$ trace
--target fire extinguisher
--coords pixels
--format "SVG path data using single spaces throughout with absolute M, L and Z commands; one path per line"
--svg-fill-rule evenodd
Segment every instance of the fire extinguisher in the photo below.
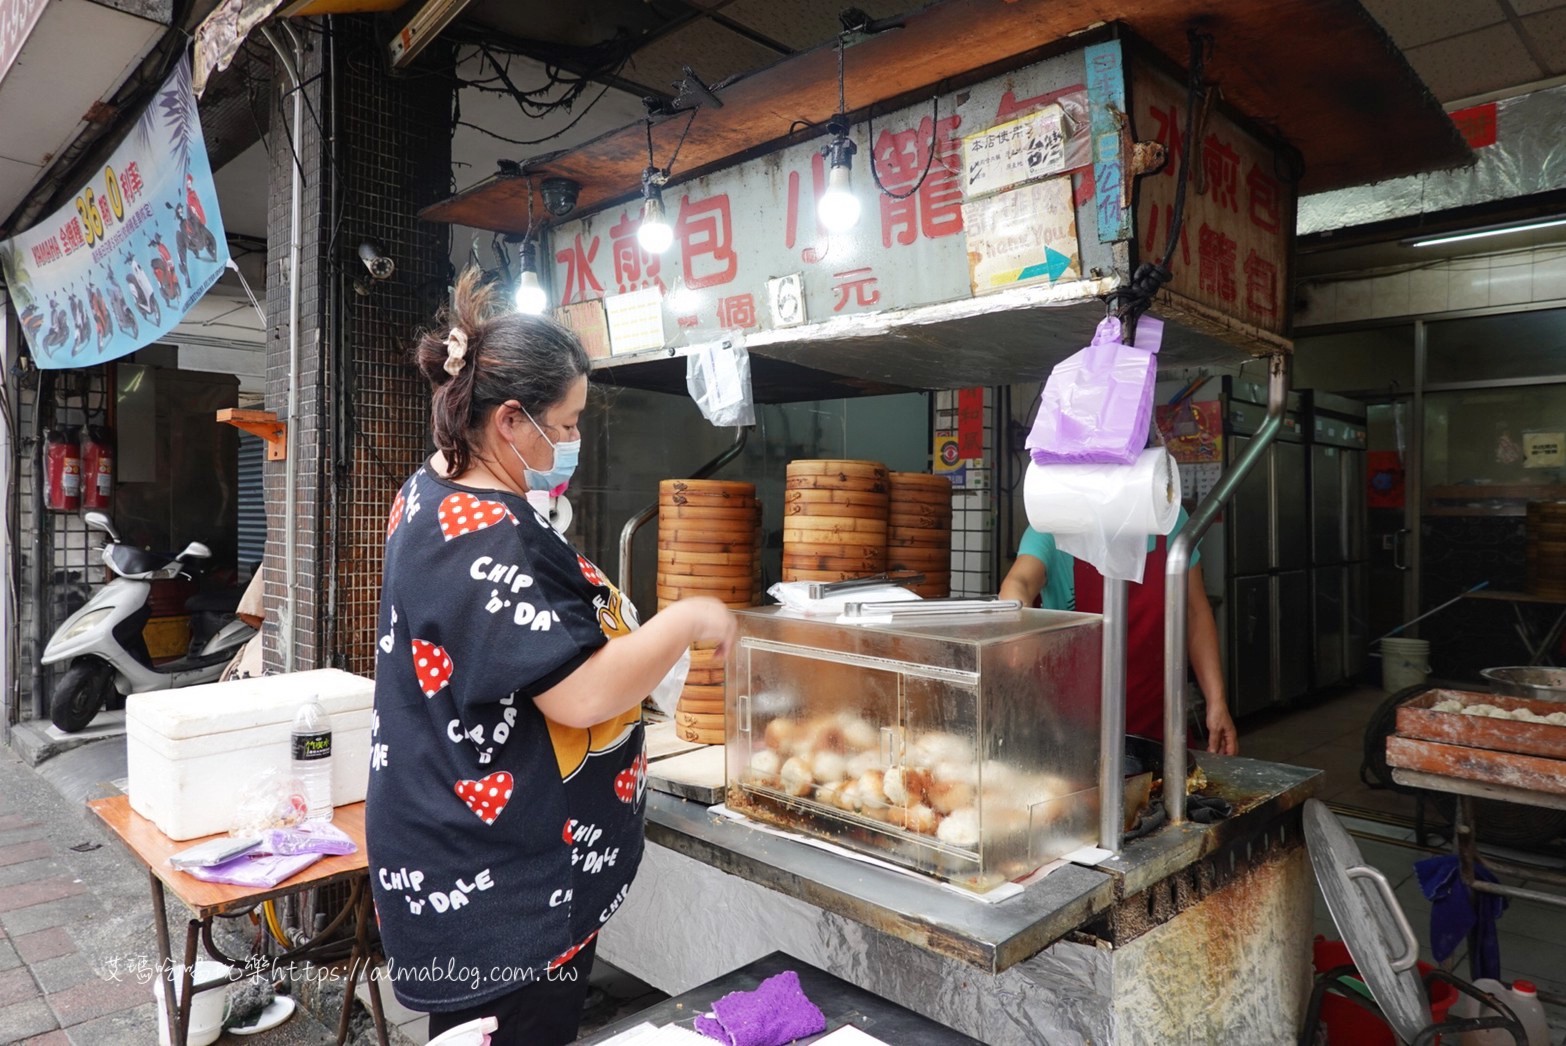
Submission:
M 81 459 L 77 437 L 78 429 L 73 426 L 65 428 L 57 427 L 50 430 L 47 436 L 45 500 L 48 510 L 60 512 L 75 512 L 80 509 L 82 488 Z
M 91 425 L 86 428 L 86 436 L 82 446 L 82 507 L 89 510 L 107 510 L 111 507 L 114 476 L 113 436 L 111 430 L 105 426 Z

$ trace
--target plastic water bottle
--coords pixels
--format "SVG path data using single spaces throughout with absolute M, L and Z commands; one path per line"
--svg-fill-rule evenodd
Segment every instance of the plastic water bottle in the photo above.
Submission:
M 1496 997 L 1508 1007 L 1521 1023 L 1526 1035 L 1526 1046 L 1550 1046 L 1548 1022 L 1534 984 L 1520 979 L 1510 986 L 1492 979 L 1482 978 L 1474 982 L 1475 987 Z M 1503 1029 L 1490 1029 L 1482 1031 L 1469 1031 L 1460 1036 L 1460 1046 L 1513 1046 L 1512 1036 Z M 1463 994 L 1449 1012 L 1452 1017 L 1496 1016 L 1498 1012 Z
M 297 712 L 293 723 L 291 739 L 291 754 L 292 772 L 304 785 L 309 820 L 331 820 L 333 815 L 332 782 L 332 735 L 330 719 L 316 696 L 312 694 Z

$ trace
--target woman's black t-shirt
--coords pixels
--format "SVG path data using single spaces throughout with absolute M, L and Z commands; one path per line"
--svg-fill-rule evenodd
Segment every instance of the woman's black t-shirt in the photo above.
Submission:
M 470 1006 L 541 979 L 587 943 L 623 901 L 642 854 L 646 759 L 639 707 L 587 730 L 547 721 L 531 699 L 561 681 L 603 644 L 636 628 L 634 607 L 525 500 L 509 493 L 458 487 L 423 468 L 404 484 L 390 511 L 380 614 L 366 827 L 370 877 L 392 985 L 400 1002 L 433 1012 Z

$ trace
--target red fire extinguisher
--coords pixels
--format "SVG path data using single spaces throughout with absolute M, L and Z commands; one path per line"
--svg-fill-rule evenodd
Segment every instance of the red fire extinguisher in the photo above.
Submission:
M 78 430 L 75 426 L 66 428 L 55 427 L 47 434 L 45 499 L 48 510 L 62 512 L 77 512 L 81 506 L 82 479 L 80 450 L 77 439 Z
M 114 477 L 113 434 L 107 426 L 91 425 L 86 428 L 86 436 L 82 446 L 82 508 L 90 510 L 107 510 L 111 507 Z

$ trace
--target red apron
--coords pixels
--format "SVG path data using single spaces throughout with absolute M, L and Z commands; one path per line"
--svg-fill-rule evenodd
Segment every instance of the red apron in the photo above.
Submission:
M 1166 538 L 1158 537 L 1155 549 L 1147 554 L 1142 584 L 1127 584 L 1126 733 L 1163 740 L 1165 583 L 1167 551 Z M 1104 577 L 1090 563 L 1074 559 L 1075 607 L 1080 612 L 1102 614 Z

